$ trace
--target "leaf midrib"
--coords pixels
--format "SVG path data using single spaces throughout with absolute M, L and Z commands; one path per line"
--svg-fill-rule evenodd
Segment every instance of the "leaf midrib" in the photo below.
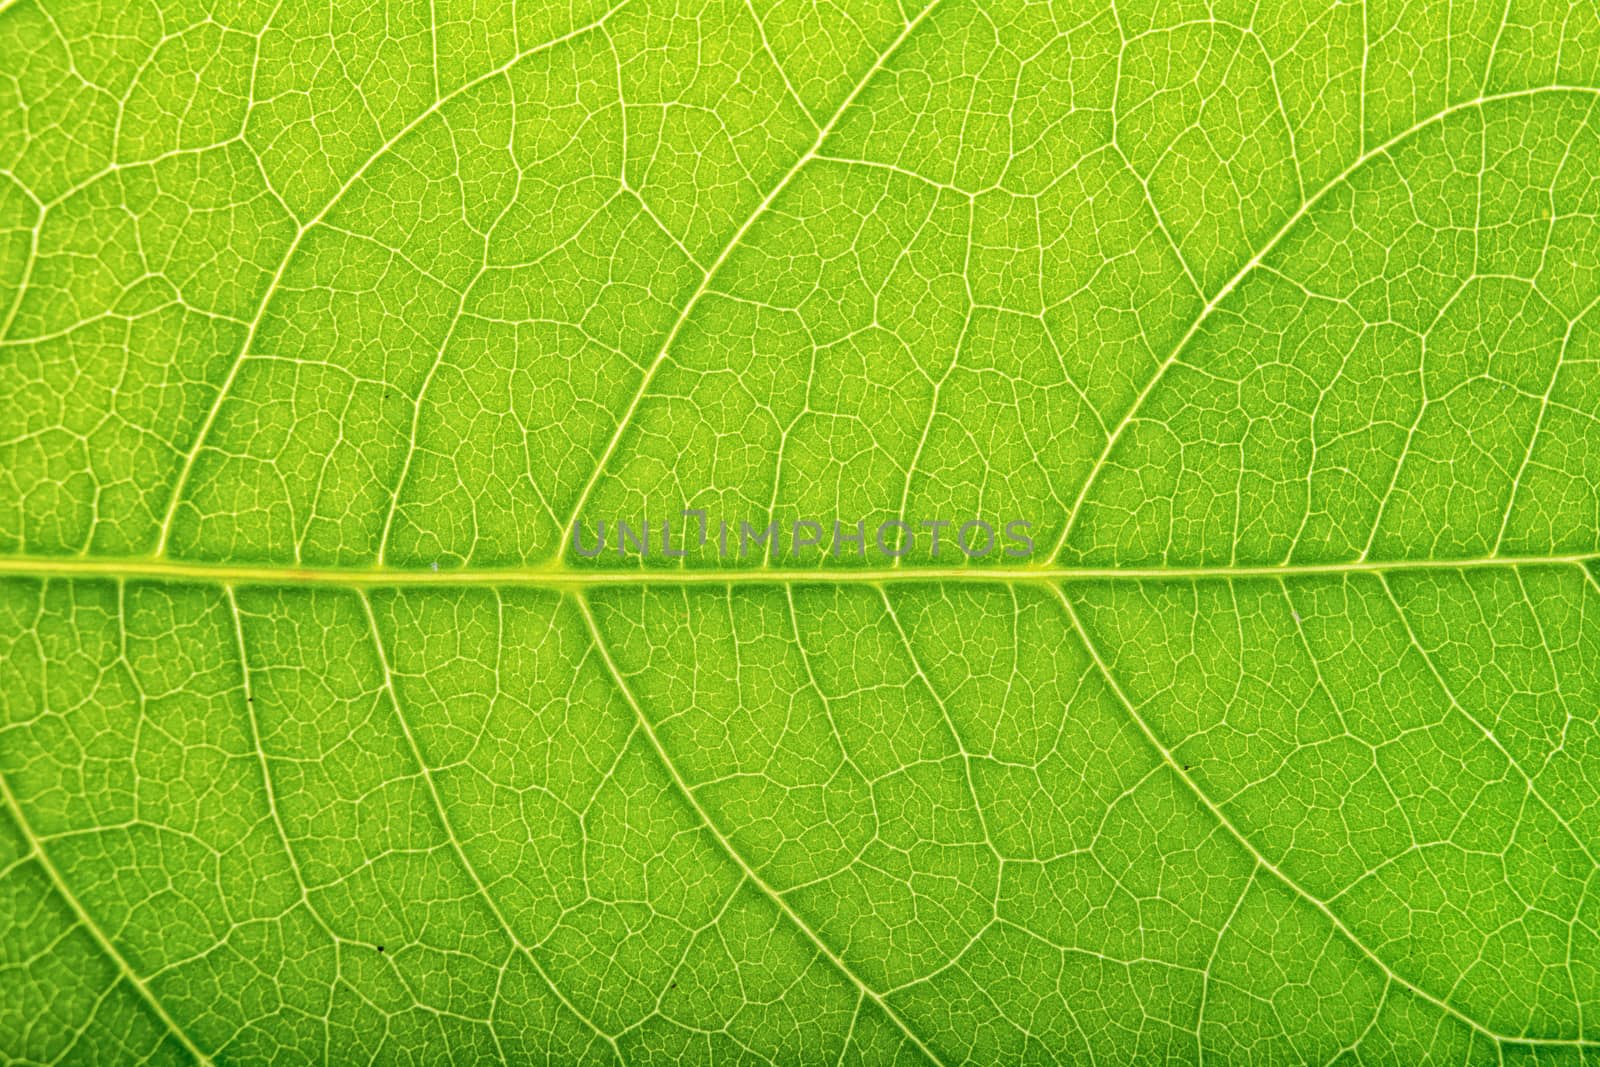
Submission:
M 1576 566 L 1588 573 L 1600 568 L 1600 553 L 1563 554 L 1257 565 L 1173 566 L 1169 567 L 1044 565 L 1005 567 L 805 567 L 580 569 L 553 563 L 519 566 L 429 570 L 400 568 L 188 561 L 160 557 L 0 556 L 0 577 L 137 580 L 226 585 L 323 586 L 354 588 L 387 587 L 529 587 L 573 591 L 608 587 L 824 584 L 829 585 L 873 585 L 927 582 L 947 583 L 1020 584 L 1118 580 L 1147 581 L 1198 581 L 1212 579 L 1286 578 L 1428 571 L 1457 571 L 1544 566 Z

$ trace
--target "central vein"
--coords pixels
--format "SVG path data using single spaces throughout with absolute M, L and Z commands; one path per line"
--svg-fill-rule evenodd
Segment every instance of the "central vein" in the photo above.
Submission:
M 1210 579 L 1264 578 L 1434 570 L 1457 570 L 1535 566 L 1576 566 L 1586 569 L 1600 562 L 1600 555 L 1506 556 L 1463 559 L 1371 561 L 1247 566 L 1109 567 L 1102 566 L 924 567 L 875 568 L 773 567 L 585 570 L 557 563 L 522 566 L 426 570 L 385 567 L 327 567 L 264 563 L 219 563 L 148 557 L 123 559 L 80 557 L 0 556 L 0 577 L 127 579 L 224 584 L 317 585 L 356 587 L 413 586 L 526 586 L 559 589 L 579 589 L 618 586 L 756 585 L 769 584 L 869 584 L 932 582 L 993 583 L 1045 583 L 1080 580 L 1188 581 Z

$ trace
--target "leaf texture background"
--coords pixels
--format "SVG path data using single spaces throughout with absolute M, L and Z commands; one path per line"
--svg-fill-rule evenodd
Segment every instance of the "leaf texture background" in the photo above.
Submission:
M 1589 0 L 1119 3 L 481 0 L 14 0 L 0 12 L 0 1056 L 10 1062 L 1226 1063 L 1595 1063 L 1600 1052 L 1600 15 Z M 921 549 L 889 568 L 799 558 L 586 561 L 562 544 L 573 516 L 669 516 L 688 506 L 731 517 L 1017 516 L 1035 521 L 1036 557 L 955 564 Z

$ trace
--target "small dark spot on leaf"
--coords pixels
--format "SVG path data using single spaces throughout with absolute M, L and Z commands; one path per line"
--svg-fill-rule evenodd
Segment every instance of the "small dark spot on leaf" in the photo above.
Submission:
M 377 952 L 382 953 L 386 950 L 383 945 L 377 945 L 376 948 Z

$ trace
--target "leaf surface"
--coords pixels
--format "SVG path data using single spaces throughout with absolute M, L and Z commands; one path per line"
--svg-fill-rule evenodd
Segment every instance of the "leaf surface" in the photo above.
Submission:
M 1600 18 L 1586 2 L 1217 5 L 660 3 L 83 5 L 19 0 L 0 9 L 0 665 L 0 1055 L 17 1062 L 206 1061 L 1572 1063 L 1600 1051 Z M 574 553 L 573 520 L 661 518 L 690 508 L 733 521 L 1027 520 L 1034 555 L 967 559 L 920 536 L 905 558 L 876 562 L 776 541 L 736 560 L 709 538 L 679 560 Z

